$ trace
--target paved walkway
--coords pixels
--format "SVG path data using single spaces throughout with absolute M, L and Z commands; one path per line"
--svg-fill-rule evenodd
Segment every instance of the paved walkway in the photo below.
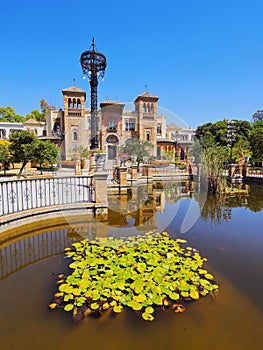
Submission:
M 67 168 L 61 168 L 54 172 L 48 171 L 43 171 L 43 175 L 45 174 L 50 175 L 54 174 L 55 177 L 67 176 L 71 176 L 75 175 L 75 169 Z M 5 181 L 18 178 L 19 170 L 20 169 L 11 169 L 6 171 L 6 175 L 2 169 L 0 172 L 0 181 Z M 22 177 L 28 175 L 28 176 L 33 175 L 40 175 L 40 171 L 36 170 L 35 168 L 31 168 L 29 169 L 25 169 L 23 173 Z M 84 170 L 82 175 L 87 175 L 88 170 Z

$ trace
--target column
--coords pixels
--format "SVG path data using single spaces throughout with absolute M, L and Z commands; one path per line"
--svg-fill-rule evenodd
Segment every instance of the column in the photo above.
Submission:
M 120 167 L 119 170 L 120 177 L 119 181 L 120 189 L 120 193 L 127 193 L 127 167 Z
M 80 156 L 77 152 L 76 154 L 75 169 L 75 174 L 76 176 L 80 176 L 82 175 L 81 170 L 81 165 Z
M 95 203 L 96 207 L 95 210 L 95 216 L 98 217 L 98 216 L 102 219 L 103 215 L 108 215 L 108 208 L 107 187 L 107 173 L 105 172 L 95 172 L 94 175 L 95 195 Z

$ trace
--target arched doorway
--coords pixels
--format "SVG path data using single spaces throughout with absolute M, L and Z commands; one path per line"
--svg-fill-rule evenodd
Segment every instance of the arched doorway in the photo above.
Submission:
M 109 135 L 106 140 L 108 152 L 107 151 L 107 156 L 108 160 L 114 160 L 117 154 L 117 152 L 118 138 L 114 135 Z

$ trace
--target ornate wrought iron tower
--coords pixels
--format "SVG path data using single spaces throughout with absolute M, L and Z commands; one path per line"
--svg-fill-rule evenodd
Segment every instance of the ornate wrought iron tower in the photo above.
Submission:
M 91 143 L 91 149 L 96 149 L 99 147 L 98 128 L 97 100 L 97 96 L 98 78 L 101 77 L 103 81 L 106 67 L 106 57 L 102 53 L 98 52 L 96 47 L 94 43 L 94 38 L 92 38 L 92 42 L 91 46 L 88 51 L 86 51 L 81 54 L 80 61 L 82 67 L 83 75 L 84 80 L 88 75 L 89 79 L 91 92 Z

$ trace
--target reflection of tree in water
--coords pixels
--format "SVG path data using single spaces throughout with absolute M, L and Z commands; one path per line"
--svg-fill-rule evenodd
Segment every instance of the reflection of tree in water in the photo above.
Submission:
M 247 206 L 250 210 L 254 212 L 258 212 L 262 210 L 263 206 L 263 189 L 262 185 L 252 185 L 254 186 L 250 186 L 249 192 L 249 196 L 247 199 Z
M 240 193 L 233 194 L 229 195 L 220 195 L 208 194 L 201 213 L 202 218 L 207 221 L 209 220 L 213 223 L 218 224 L 223 221 L 227 221 L 232 219 L 232 209 L 239 207 L 245 207 L 249 208 L 252 212 L 260 212 L 263 208 L 263 187 L 258 185 L 249 186 L 248 194 Z
M 226 197 L 221 195 L 212 194 L 208 194 L 202 210 L 201 213 L 202 218 L 213 223 L 217 223 L 219 224 L 222 220 L 222 219 L 230 216 L 230 214 L 227 215 L 226 209 L 227 211 L 229 208 L 226 204 Z

